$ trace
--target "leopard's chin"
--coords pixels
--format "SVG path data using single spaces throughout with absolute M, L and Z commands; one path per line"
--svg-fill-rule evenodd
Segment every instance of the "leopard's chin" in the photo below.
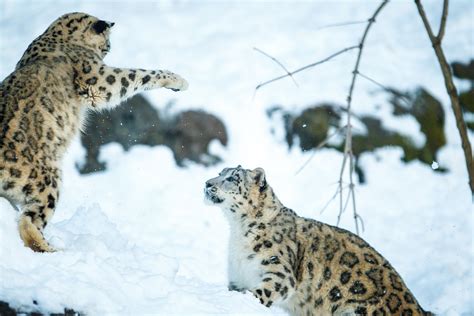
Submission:
M 218 197 L 207 191 L 205 191 L 205 196 L 207 201 L 208 201 L 212 204 L 220 204 L 224 202 L 224 199 L 222 199 Z

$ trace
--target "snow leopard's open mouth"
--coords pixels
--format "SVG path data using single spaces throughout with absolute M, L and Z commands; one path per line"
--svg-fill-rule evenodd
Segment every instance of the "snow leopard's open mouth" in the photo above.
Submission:
M 224 200 L 218 197 L 211 192 L 207 189 L 205 189 L 205 195 L 208 200 L 215 204 L 218 204 L 223 202 Z

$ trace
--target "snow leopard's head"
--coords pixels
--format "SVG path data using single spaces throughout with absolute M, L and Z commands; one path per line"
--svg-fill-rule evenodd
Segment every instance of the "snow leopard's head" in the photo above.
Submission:
M 217 205 L 231 213 L 253 215 L 254 211 L 256 212 L 262 197 L 266 197 L 269 192 L 264 170 L 260 167 L 253 170 L 243 169 L 240 165 L 235 168 L 224 168 L 219 174 L 219 176 L 206 181 L 204 191 L 206 200 L 212 204 Z
M 110 34 L 110 28 L 115 24 L 112 22 L 107 22 L 85 13 L 75 12 L 71 13 L 65 14 L 52 23 L 45 33 L 44 35 L 48 35 L 50 37 L 62 39 L 64 42 L 68 43 L 72 42 L 80 46 L 84 46 L 94 50 L 102 59 L 110 51 L 110 42 L 109 38 Z

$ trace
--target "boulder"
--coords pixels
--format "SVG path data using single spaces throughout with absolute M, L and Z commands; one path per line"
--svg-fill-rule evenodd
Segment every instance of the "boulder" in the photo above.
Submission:
M 366 179 L 364 172 L 358 162 L 362 154 L 373 152 L 378 148 L 387 147 L 400 147 L 403 151 L 402 161 L 408 162 L 416 159 L 430 166 L 437 160 L 437 152 L 447 143 L 444 131 L 445 119 L 445 114 L 441 103 L 426 90 L 420 87 L 411 92 L 403 92 L 390 88 L 386 90 L 389 96 L 389 102 L 393 107 L 393 114 L 397 116 L 408 115 L 413 117 L 418 123 L 421 131 L 425 136 L 426 141 L 421 147 L 416 146 L 411 136 L 385 128 L 382 121 L 378 118 L 370 115 L 354 116 L 354 120 L 358 120 L 365 128 L 365 132 L 361 133 L 355 129 L 353 130 L 352 149 L 355 159 L 355 169 L 360 183 L 364 183 Z M 267 113 L 271 119 L 276 113 L 280 113 L 285 127 L 287 143 L 290 149 L 298 138 L 300 150 L 305 151 L 317 148 L 327 137 L 331 127 L 337 128 L 345 123 L 341 121 L 341 114 L 346 110 L 341 106 L 326 103 L 313 105 L 307 108 L 299 114 L 286 111 L 280 106 L 273 107 Z M 324 146 L 343 152 L 345 144 L 339 136 L 339 140 L 332 140 Z M 435 171 L 447 171 L 442 166 Z
M 222 121 L 214 115 L 198 110 L 188 110 L 172 115 L 162 114 L 156 109 L 142 95 L 136 95 L 120 106 L 108 111 L 90 113 L 84 131 L 81 135 L 81 142 L 86 150 L 85 163 L 81 166 L 77 166 L 81 174 L 85 174 L 105 170 L 107 163 L 99 161 L 100 148 L 104 145 L 113 142 L 117 142 L 127 151 L 132 147 L 138 144 L 152 146 L 164 145 L 170 148 L 178 165 L 184 167 L 186 159 L 207 166 L 221 161 L 218 156 L 209 153 L 209 144 L 214 138 L 226 147 L 228 139 L 226 129 Z

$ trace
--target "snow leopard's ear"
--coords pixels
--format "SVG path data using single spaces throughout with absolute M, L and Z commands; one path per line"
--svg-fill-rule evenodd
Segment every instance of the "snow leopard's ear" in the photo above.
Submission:
M 267 188 L 267 183 L 264 169 L 262 168 L 257 168 L 253 170 L 254 175 L 255 174 L 254 178 L 255 182 L 259 187 L 259 191 L 262 192 Z
M 102 34 L 106 29 L 111 28 L 114 24 L 113 22 L 109 22 L 101 20 L 99 20 L 92 25 L 93 30 L 98 34 Z

